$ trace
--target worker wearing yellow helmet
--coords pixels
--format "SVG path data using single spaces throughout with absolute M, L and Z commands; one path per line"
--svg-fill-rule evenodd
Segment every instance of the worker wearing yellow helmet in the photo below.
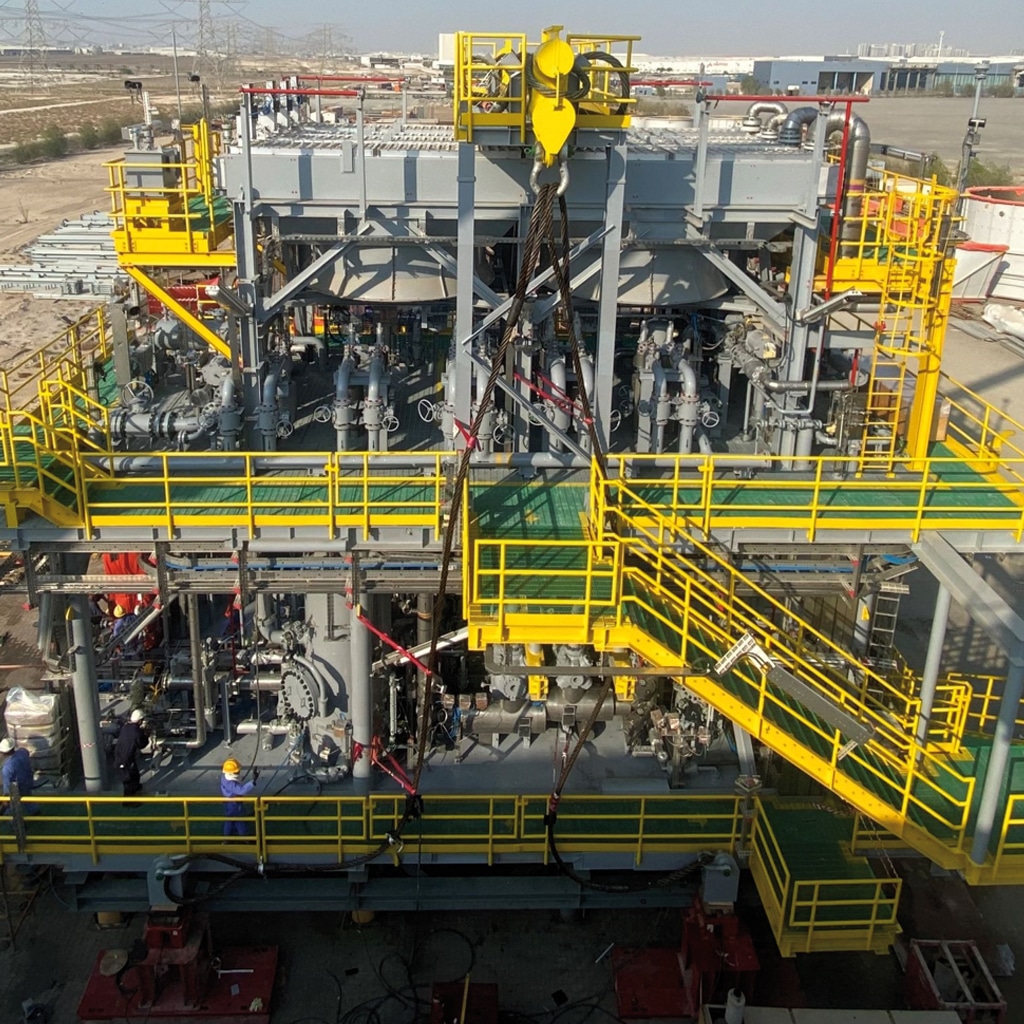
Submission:
M 223 831 L 224 836 L 246 836 L 252 833 L 251 822 L 251 812 L 236 798 L 248 796 L 254 789 L 259 776 L 259 769 L 254 767 L 251 781 L 241 782 L 241 765 L 235 757 L 230 757 L 223 763 L 220 787 L 222 795 L 227 801 L 224 806 L 225 817 Z

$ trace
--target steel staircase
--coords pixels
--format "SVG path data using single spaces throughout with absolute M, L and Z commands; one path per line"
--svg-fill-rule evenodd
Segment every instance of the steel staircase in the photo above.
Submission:
M 683 679 L 690 690 L 896 837 L 947 869 L 968 868 L 968 833 L 975 793 L 974 760 L 956 760 L 963 728 L 963 703 L 958 691 L 941 695 L 930 723 L 935 739 L 922 748 L 914 739 L 919 702 L 901 679 L 898 687 L 821 634 L 741 573 L 698 537 L 699 529 L 682 516 L 666 517 L 622 481 L 606 481 L 590 516 L 590 537 L 578 542 L 560 541 L 558 567 L 551 562 L 553 551 L 526 539 L 502 540 L 501 564 L 479 557 L 470 538 L 466 555 L 466 612 L 471 646 L 503 642 L 589 642 L 602 651 L 632 650 L 647 662 Z M 735 595 L 740 581 L 753 596 L 742 600 Z

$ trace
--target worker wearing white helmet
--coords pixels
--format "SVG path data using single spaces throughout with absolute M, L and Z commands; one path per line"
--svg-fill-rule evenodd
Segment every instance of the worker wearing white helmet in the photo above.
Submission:
M 3 795 L 8 798 L 11 794 L 12 785 L 17 785 L 19 795 L 24 799 L 34 787 L 34 780 L 29 751 L 25 748 L 18 748 L 11 737 L 5 737 L 0 743 L 0 754 L 4 755 L 4 760 L 0 775 L 2 779 Z
M 139 707 L 130 712 L 129 720 L 121 727 L 115 747 L 114 755 L 115 763 L 122 782 L 124 796 L 134 796 L 142 790 L 139 756 L 150 740 L 143 725 L 144 713 Z

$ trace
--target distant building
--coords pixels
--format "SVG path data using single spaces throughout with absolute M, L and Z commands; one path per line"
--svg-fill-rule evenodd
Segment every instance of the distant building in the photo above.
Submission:
M 754 60 L 752 74 L 769 92 L 790 95 L 850 94 L 867 94 L 876 91 L 880 64 L 848 55 L 841 56 L 764 58 Z

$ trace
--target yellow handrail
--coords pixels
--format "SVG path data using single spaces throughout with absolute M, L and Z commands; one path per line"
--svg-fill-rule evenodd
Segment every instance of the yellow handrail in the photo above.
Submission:
M 70 796 L 31 796 L 35 811 L 24 818 L 25 844 L 20 851 L 10 811 L 0 814 L 0 857 L 20 852 L 32 855 L 83 854 L 99 865 L 108 856 L 138 853 L 191 854 L 220 851 L 274 864 L 297 855 L 320 856 L 326 864 L 369 853 L 387 842 L 387 833 L 404 816 L 405 796 L 400 793 L 375 793 L 369 796 L 277 796 L 237 798 L 244 813 L 226 818 L 223 798 L 211 796 L 139 797 L 139 808 L 126 808 L 122 797 Z M 649 853 L 682 853 L 709 850 L 733 852 L 743 825 L 742 801 L 734 795 L 673 794 L 618 796 L 575 794 L 564 797 L 560 813 L 558 843 L 565 852 L 599 851 L 628 853 L 639 868 Z M 407 846 L 422 853 L 483 853 L 491 864 L 499 854 L 524 853 L 547 856 L 545 817 L 547 794 L 436 794 L 431 794 L 421 817 L 402 833 Z M 244 825 L 244 834 L 223 834 L 227 823 Z

